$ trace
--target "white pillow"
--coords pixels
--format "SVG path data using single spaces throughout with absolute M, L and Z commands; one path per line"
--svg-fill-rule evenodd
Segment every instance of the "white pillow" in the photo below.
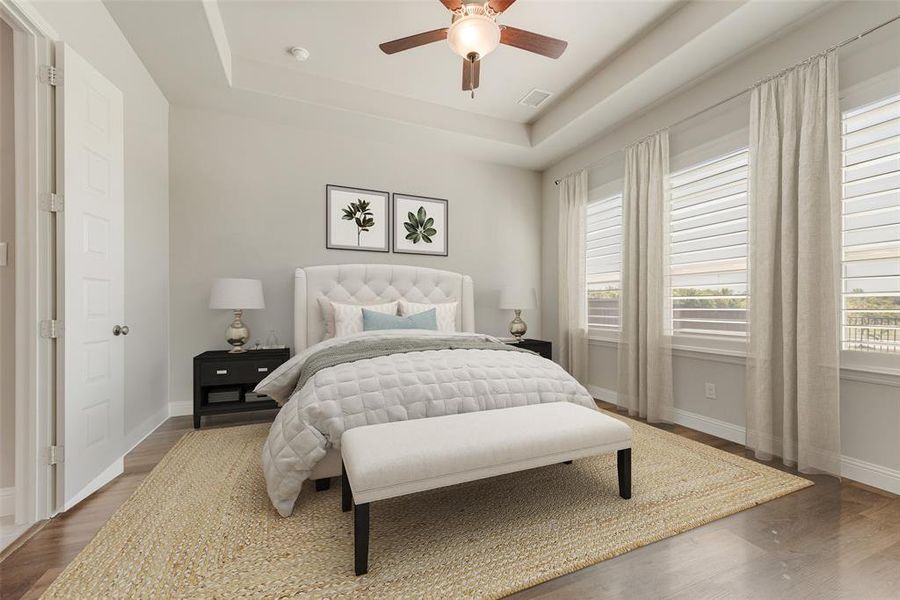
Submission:
M 365 308 L 369 310 L 385 314 L 397 315 L 398 301 L 394 301 L 386 303 L 369 305 L 345 304 L 335 302 L 331 302 L 334 316 L 334 337 L 341 337 L 355 333 L 359 333 L 364 330 L 362 309 Z
M 325 328 L 325 335 L 323 339 L 330 339 L 335 337 L 335 315 L 332 301 L 323 295 L 317 298 Z M 372 306 L 377 305 L 385 305 L 390 303 L 383 302 L 379 302 L 371 304 L 360 304 L 352 302 L 346 302 L 341 304 L 354 305 L 375 310 Z M 390 313 L 396 315 L 396 309 Z
M 437 330 L 443 332 L 454 332 L 458 331 L 456 325 L 457 307 L 459 302 L 429 303 L 416 303 L 400 299 L 400 316 L 408 316 L 424 312 L 436 308 Z

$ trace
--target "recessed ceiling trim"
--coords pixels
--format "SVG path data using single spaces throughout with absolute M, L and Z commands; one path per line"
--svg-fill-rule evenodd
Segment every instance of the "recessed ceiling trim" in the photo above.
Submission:
M 367 114 L 378 117 L 446 131 L 478 139 L 483 139 L 530 148 L 530 129 L 527 125 L 468 112 L 369 88 L 346 82 L 323 78 L 274 65 L 246 59 L 236 55 L 233 59 L 234 79 L 233 88 L 253 92 L 271 95 L 331 108 Z
M 254 59 L 238 54 L 242 32 L 230 20 L 233 5 L 210 0 L 186 0 L 179 2 L 107 2 L 107 8 L 172 103 L 186 106 L 213 107 L 267 119 L 274 108 L 282 119 L 317 128 L 324 123 L 349 135 L 418 144 L 424 147 L 487 157 L 491 161 L 540 170 L 680 88 L 697 80 L 776 32 L 827 4 L 825 0 L 788 0 L 783 3 L 748 0 L 728 2 L 686 2 L 683 8 L 645 32 L 607 62 L 575 91 L 554 87 L 532 79 L 504 98 L 505 108 L 488 113 L 442 103 L 431 96 L 406 95 L 364 77 L 342 79 L 314 69 L 311 62 L 302 67 L 285 55 L 282 43 L 269 44 L 275 62 L 255 56 L 253 45 L 247 46 Z M 495 115 L 525 115 L 526 107 L 516 105 L 517 97 L 535 85 L 558 91 L 551 104 L 544 103 L 532 122 Z M 874 1 L 863 10 L 843 4 L 828 11 L 829 22 L 848 12 L 862 19 L 881 10 Z M 306 3 L 257 3 L 261 7 L 294 6 Z M 323 11 L 334 3 L 309 3 Z M 302 38 L 313 49 L 316 36 Z M 414 67 L 400 71 L 420 76 Z M 813 43 L 825 36 L 816 29 Z M 410 56 L 409 66 L 420 64 Z
M 233 81 L 232 64 L 232 55 L 227 35 L 222 17 L 219 8 L 217 0 L 202 0 L 202 5 L 206 18 L 219 58 L 224 74 L 229 86 L 231 86 Z

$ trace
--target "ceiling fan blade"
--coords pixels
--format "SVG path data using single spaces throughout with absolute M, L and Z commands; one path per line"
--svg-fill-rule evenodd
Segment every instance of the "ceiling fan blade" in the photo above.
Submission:
M 388 55 L 407 50 L 420 46 L 446 39 L 448 28 L 442 28 L 386 42 L 379 45 L 380 49 Z
M 462 6 L 462 0 L 440 0 L 445 7 L 449 10 L 454 11 L 458 9 Z
M 502 26 L 500 43 L 521 49 L 555 59 L 561 57 L 567 46 L 567 42 L 562 40 L 557 39 L 509 26 Z
M 481 61 L 479 60 L 474 61 L 474 64 L 467 59 L 463 59 L 463 65 L 462 88 L 463 91 L 471 91 L 479 87 L 480 79 L 480 67 Z
M 497 13 L 501 13 L 507 10 L 516 0 L 490 0 L 489 3 L 490 7 Z

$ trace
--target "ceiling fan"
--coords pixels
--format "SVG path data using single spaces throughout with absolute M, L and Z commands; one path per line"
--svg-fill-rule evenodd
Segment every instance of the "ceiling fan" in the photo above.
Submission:
M 470 91 L 473 99 L 475 89 L 479 87 L 481 60 L 501 43 L 554 59 L 559 58 L 567 47 L 568 42 L 502 24 L 496 22 L 497 17 L 506 11 L 516 0 L 490 0 L 486 2 L 472 2 L 466 3 L 461 0 L 439 0 L 452 14 L 451 26 L 386 42 L 379 45 L 382 51 L 388 55 L 446 39 L 453 52 L 464 58 L 462 81 L 462 91 Z

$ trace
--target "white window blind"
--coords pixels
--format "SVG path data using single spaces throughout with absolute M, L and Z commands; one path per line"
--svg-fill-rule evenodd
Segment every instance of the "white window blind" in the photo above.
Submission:
M 671 247 L 670 262 L 672 291 L 673 329 L 675 333 L 738 336 L 747 334 L 747 303 L 748 209 L 747 204 L 749 152 L 746 148 L 685 169 L 671 175 Z
M 843 294 L 842 337 L 844 350 L 879 352 L 900 352 L 900 94 L 843 113 L 843 182 L 842 233 L 843 241 L 842 290 Z
M 586 287 L 588 299 L 588 322 L 591 329 L 616 331 L 620 329 L 620 311 L 619 300 L 621 285 L 622 245 L 622 193 L 590 202 L 587 207 L 586 236 Z

